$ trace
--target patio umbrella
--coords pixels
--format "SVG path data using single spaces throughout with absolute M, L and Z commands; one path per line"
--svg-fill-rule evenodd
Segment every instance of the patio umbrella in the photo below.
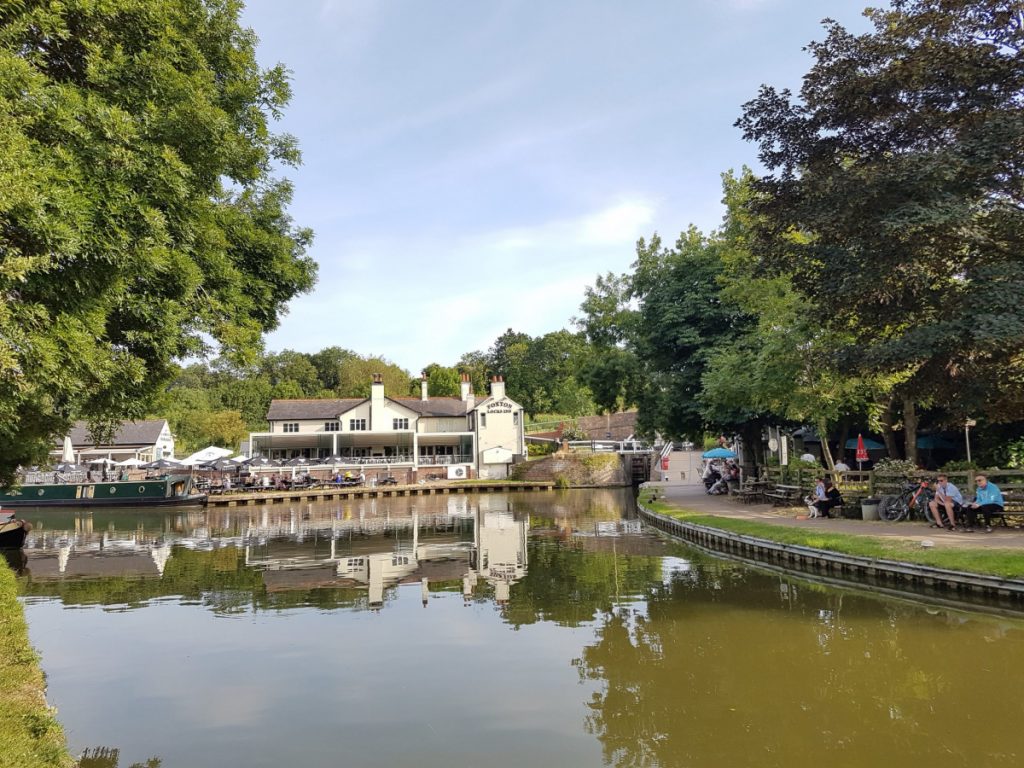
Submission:
M 243 463 L 252 468 L 258 469 L 263 467 L 278 466 L 273 460 L 263 456 L 256 456 Z
M 882 450 L 886 447 L 874 439 L 858 437 L 859 438 L 848 438 L 844 445 L 846 449 L 854 449 L 858 448 L 859 441 L 863 441 L 864 446 L 868 451 L 877 450 Z
M 862 470 L 862 462 L 869 460 L 869 455 L 863 436 L 858 433 L 856 449 L 856 459 L 858 466 L 858 470 Z
M 55 470 L 61 472 L 67 472 L 80 471 L 83 467 L 72 462 L 63 462 L 56 465 Z
M 72 441 L 70 436 L 65 436 L 63 442 L 63 447 L 61 459 L 63 463 L 73 464 L 75 459 Z
M 159 460 L 144 464 L 143 467 L 149 469 L 158 469 L 181 468 L 181 463 L 165 459 L 159 459 Z
M 289 460 L 286 463 L 287 466 L 306 466 L 310 465 L 310 461 L 308 458 L 299 456 Z
M 212 469 L 218 471 L 228 471 L 240 469 L 240 463 L 227 459 L 220 459 L 218 460 L 204 465 L 200 468 L 207 469 Z
M 736 458 L 737 454 L 731 450 L 723 448 L 714 448 L 703 453 L 701 458 L 710 459 L 721 459 Z
M 104 457 L 100 457 L 102 458 L 91 459 L 86 462 L 87 464 L 92 465 L 113 465 L 117 463 L 110 458 Z
M 118 463 L 117 462 L 117 466 L 128 467 L 140 467 L 146 464 L 143 460 L 136 458 L 130 458 Z
M 329 465 L 333 465 L 342 464 L 346 462 L 345 458 L 339 455 L 333 455 L 328 457 L 318 460 L 320 464 Z

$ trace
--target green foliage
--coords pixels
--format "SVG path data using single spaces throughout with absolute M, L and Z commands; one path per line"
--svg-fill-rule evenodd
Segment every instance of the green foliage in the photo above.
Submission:
M 68 768 L 74 763 L 67 751 L 63 733 L 53 711 L 47 706 L 45 696 L 45 683 L 36 655 L 31 648 L 22 608 L 17 598 L 15 577 L 4 560 L 0 557 L 0 641 L 4 650 L 0 669 L 0 718 L 5 725 L 0 731 L 0 765 L 22 768 Z
M 916 463 L 910 460 L 887 458 L 883 458 L 876 462 L 873 467 L 874 471 L 884 474 L 888 474 L 911 475 L 917 471 Z
M 566 489 L 570 488 L 570 481 L 564 474 L 556 475 L 554 482 L 554 487 L 557 489 Z
M 896 0 L 891 8 L 866 11 L 874 29 L 857 36 L 828 20 L 825 40 L 809 46 L 815 60 L 798 97 L 764 86 L 738 122 L 747 138 L 759 144 L 761 159 L 774 174 L 758 181 L 750 207 L 755 215 L 754 253 L 771 272 L 790 276 L 799 293 L 822 308 L 820 321 L 843 341 L 837 352 L 860 369 L 895 376 L 890 392 L 910 402 L 943 408 L 953 419 L 982 415 L 997 423 L 1024 416 L 1024 268 L 1019 255 L 1024 249 L 1024 124 L 1020 119 L 1020 95 L 1024 89 L 1024 22 L 1005 0 Z
M 563 440 L 575 441 L 586 440 L 590 439 L 586 431 L 581 428 L 575 421 L 564 424 L 561 434 Z
M 255 57 L 256 36 L 239 25 L 241 3 L 236 0 L 122 0 L 118 2 L 26 0 L 0 5 L 0 313 L 0 480 L 10 476 L 14 467 L 41 458 L 75 418 L 99 423 L 144 415 L 152 397 L 173 376 L 173 359 L 204 353 L 211 342 L 235 360 L 250 360 L 264 332 L 274 329 L 288 300 L 313 286 L 316 265 L 304 255 L 312 233 L 295 227 L 287 214 L 292 186 L 270 175 L 274 166 L 299 162 L 295 139 L 269 130 L 290 97 L 287 72 L 281 65 L 262 70 Z
M 428 392 L 431 397 L 459 396 L 461 392 L 461 373 L 456 367 L 447 367 L 436 364 L 430 364 L 424 370 L 428 383 Z M 419 394 L 418 387 L 414 386 L 414 395 Z
M 1024 437 L 1008 444 L 1004 450 L 1006 457 L 1005 463 L 1008 469 L 1024 469 Z

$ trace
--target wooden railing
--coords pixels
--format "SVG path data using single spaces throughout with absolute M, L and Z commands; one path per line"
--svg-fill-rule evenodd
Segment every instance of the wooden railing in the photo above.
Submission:
M 938 471 L 919 471 L 909 475 L 868 470 L 864 471 L 851 470 L 837 473 L 833 476 L 844 496 L 865 497 L 898 493 L 904 484 L 910 480 L 935 479 Z M 806 467 L 784 467 L 774 466 L 762 468 L 762 475 L 771 482 L 778 484 L 798 485 L 808 491 L 814 487 L 817 478 L 830 475 L 824 468 L 817 469 Z M 1024 470 L 993 470 L 983 472 L 1006 496 L 1024 496 Z M 958 470 L 945 472 L 950 481 L 958 487 L 967 499 L 973 496 L 976 476 L 981 470 Z

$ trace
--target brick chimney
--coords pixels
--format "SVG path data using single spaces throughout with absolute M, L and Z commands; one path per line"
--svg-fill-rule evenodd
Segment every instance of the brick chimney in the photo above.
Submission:
M 428 390 L 428 379 L 425 373 L 421 373 L 421 401 L 426 401 L 429 399 Z
M 505 384 L 502 376 L 493 376 L 490 386 L 490 393 L 492 398 L 497 399 L 501 399 L 505 397 Z

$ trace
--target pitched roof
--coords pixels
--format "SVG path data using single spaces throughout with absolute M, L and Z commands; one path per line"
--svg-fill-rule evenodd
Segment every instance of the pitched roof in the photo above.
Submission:
M 304 420 L 321 419 L 332 419 L 367 401 L 369 398 L 346 398 L 342 399 L 276 399 L 272 400 L 267 413 L 267 421 L 273 421 L 288 419 Z
M 156 420 L 122 421 L 109 446 L 137 445 L 152 445 L 156 443 L 167 422 L 161 418 Z M 89 432 L 87 422 L 81 421 L 75 423 L 70 431 L 70 435 L 73 446 L 92 446 L 96 444 Z M 57 443 L 62 444 L 64 438 L 60 438 Z
M 394 397 L 389 399 L 393 400 L 401 405 L 418 413 L 422 416 L 433 417 L 449 417 L 464 416 L 467 412 L 467 403 L 456 397 L 432 397 L 425 401 L 417 397 Z

